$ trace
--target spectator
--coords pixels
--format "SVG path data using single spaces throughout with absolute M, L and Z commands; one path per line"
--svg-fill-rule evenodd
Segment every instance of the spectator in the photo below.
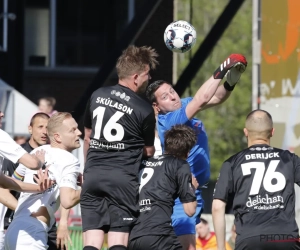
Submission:
M 21 145 L 27 142 L 27 137 L 23 136 L 14 136 L 14 138 L 13 138 L 16 143 L 20 145 Z
M 2 127 L 2 119 L 4 116 L 4 114 L 1 110 L 0 113 L 0 130 Z
M 215 233 L 210 231 L 209 225 L 207 220 L 201 218 L 199 223 L 196 226 L 196 231 L 197 235 L 196 242 L 196 250 L 217 250 L 217 243 Z M 231 250 L 230 246 L 227 243 L 226 246 L 226 250 Z
M 56 103 L 56 99 L 52 97 L 44 97 L 40 99 L 39 98 L 38 106 L 39 112 L 42 112 L 48 114 L 50 117 L 57 112 L 54 108 Z
M 233 250 L 235 249 L 236 233 L 236 228 L 234 224 L 233 225 L 231 231 L 231 235 L 228 241 L 227 242 L 231 248 Z

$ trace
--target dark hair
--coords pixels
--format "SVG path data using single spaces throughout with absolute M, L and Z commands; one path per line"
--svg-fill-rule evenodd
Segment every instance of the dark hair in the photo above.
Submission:
M 200 218 L 200 223 L 204 223 L 202 224 L 207 225 L 208 223 L 208 221 L 202 218 Z
M 39 117 L 41 118 L 48 119 L 51 117 L 47 114 L 42 112 L 40 112 L 36 113 L 31 119 L 30 124 L 31 127 L 34 123 L 34 120 Z
M 173 155 L 178 158 L 182 159 L 186 159 L 189 152 L 196 143 L 197 141 L 197 136 L 194 130 L 191 128 L 185 125 L 176 125 L 171 127 L 171 129 L 166 131 L 164 135 L 165 147 L 165 153 Z
M 163 80 L 158 80 L 154 82 L 148 85 L 150 86 L 147 87 L 146 94 L 147 97 L 151 103 L 156 102 L 156 100 L 155 93 L 158 88 L 162 85 L 165 84 L 165 83 L 170 85 L 171 86 L 173 85 L 168 82 Z

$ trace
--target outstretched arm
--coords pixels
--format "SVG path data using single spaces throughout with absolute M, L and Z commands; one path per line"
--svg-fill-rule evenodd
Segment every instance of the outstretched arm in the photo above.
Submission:
M 6 189 L 0 188 L 0 203 L 1 203 L 5 206 L 12 210 L 15 210 L 17 206 L 17 199 L 12 195 L 8 189 Z
M 230 92 L 233 90 L 234 86 L 238 81 L 241 74 L 245 70 L 247 63 L 246 59 L 244 56 L 237 54 L 232 54 L 218 67 L 214 73 L 199 89 L 196 93 L 192 101 L 187 105 L 186 110 L 186 114 L 188 119 L 192 118 L 200 111 L 219 104 L 223 102 L 230 96 Z M 227 77 L 227 81 L 221 86 L 219 86 L 220 82 L 226 74 L 230 74 Z M 229 73 L 232 68 L 233 72 Z
M 34 184 L 26 183 L 12 178 L 4 175 L 3 173 L 0 173 L 0 185 L 3 189 L 4 188 L 17 191 L 22 192 L 34 193 L 41 192 L 49 188 L 53 185 L 53 181 L 49 180 L 48 177 L 48 169 L 46 169 L 44 174 L 40 169 L 38 172 L 38 178 L 34 176 L 35 181 L 39 184 L 38 185 Z

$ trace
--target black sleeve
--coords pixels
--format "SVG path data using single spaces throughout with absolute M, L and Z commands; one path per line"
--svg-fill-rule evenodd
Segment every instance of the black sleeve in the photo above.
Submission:
M 196 200 L 195 192 L 192 186 L 192 182 L 191 175 L 190 167 L 188 163 L 183 163 L 181 166 L 181 163 L 178 167 L 177 172 L 177 179 L 176 177 L 178 184 L 177 182 L 178 188 L 178 196 L 181 202 L 184 203 L 192 202 Z
M 215 188 L 213 196 L 214 199 L 219 199 L 224 201 L 225 202 L 229 201 L 228 200 L 228 196 L 233 193 L 233 179 L 231 167 L 231 163 L 227 161 L 225 161 L 222 166 L 217 182 Z
M 294 176 L 294 183 L 296 183 L 299 187 L 300 185 L 300 158 L 296 155 L 294 154 L 293 160 L 295 172 L 293 173 L 295 173 Z
M 18 167 L 19 163 L 14 164 L 14 163 L 9 160 L 5 158 L 3 162 L 2 170 L 4 174 L 11 177 L 13 174 L 16 168 Z
M 145 144 L 145 146 L 152 146 L 154 145 L 155 131 L 156 120 L 155 119 L 154 111 L 153 111 L 144 119 L 143 124 L 143 136 Z
M 84 117 L 84 127 L 91 129 L 92 127 L 92 120 L 90 108 L 90 99 L 89 99 L 87 104 L 86 107 Z

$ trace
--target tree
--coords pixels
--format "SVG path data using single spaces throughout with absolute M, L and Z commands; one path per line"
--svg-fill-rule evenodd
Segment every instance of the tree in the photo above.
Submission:
M 191 83 L 184 96 L 193 96 L 204 81 L 209 78 L 220 63 L 229 55 L 233 53 L 241 53 L 245 55 L 248 62 L 248 66 L 246 71 L 242 76 L 240 81 L 227 101 L 219 106 L 201 112 L 196 116 L 203 121 L 208 134 L 209 140 L 211 163 L 211 179 L 217 179 L 221 165 L 228 157 L 247 147 L 246 140 L 243 135 L 245 116 L 252 110 L 251 105 L 251 92 L 252 88 L 251 84 L 252 64 L 252 1 L 245 1 L 243 5 L 240 9 L 204 64 Z M 197 41 L 190 55 L 188 52 L 184 54 L 176 54 L 178 61 L 178 76 L 187 65 L 191 56 L 195 53 L 202 41 L 221 13 L 228 2 L 223 0 L 198 0 L 192 2 L 193 15 L 192 24 L 196 29 L 197 33 Z M 189 8 L 190 0 L 181 0 L 177 2 L 177 19 L 185 20 L 189 21 Z

